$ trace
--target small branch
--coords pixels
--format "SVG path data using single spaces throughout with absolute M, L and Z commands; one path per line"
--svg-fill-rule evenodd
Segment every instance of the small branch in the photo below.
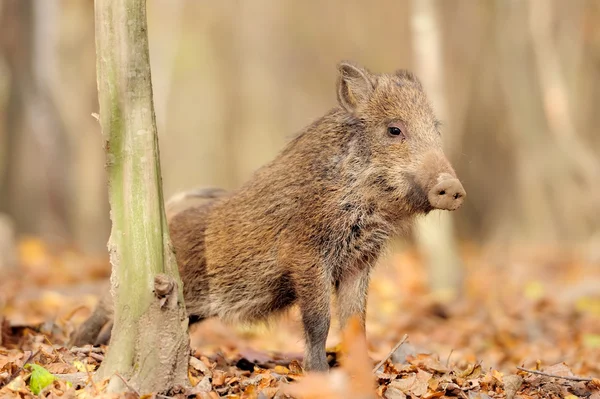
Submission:
M 453 353 L 454 348 L 453 350 L 452 348 L 447 358 L 446 362 L 446 366 L 447 368 L 449 367 L 450 359 Z
M 3 382 L 3 384 L 0 384 L 0 388 L 7 385 L 15 379 L 24 369 L 25 365 L 29 363 L 31 361 L 40 353 L 41 349 L 39 349 L 34 353 L 30 354 L 30 355 L 23 363 L 21 367 L 12 374 L 11 375 L 8 379 Z
M 402 338 L 392 349 L 388 354 L 388 355 L 383 358 L 376 366 L 373 370 L 372 372 L 375 373 L 396 351 L 401 345 L 405 343 L 408 338 L 408 334 L 405 334 Z
M 136 394 L 137 394 L 138 398 L 141 397 L 139 391 L 134 388 L 125 380 L 123 376 L 121 376 L 118 372 L 113 375 L 115 375 L 120 378 L 128 389 Z
M 95 380 L 93 378 L 91 370 L 86 366 L 85 369 L 86 373 L 88 376 L 88 381 L 91 383 L 96 395 L 99 395 L 99 390 Z M 87 355 L 91 355 L 93 353 L 91 352 Z
M 104 356 L 101 354 L 93 352 L 91 352 L 87 355 L 91 358 L 99 362 L 100 363 L 104 361 Z
M 44 338 L 47 343 L 48 343 L 52 350 L 59 360 L 63 363 L 68 364 L 64 359 L 61 354 L 57 351 L 52 343 L 46 335 L 44 335 Z
M 546 373 L 541 371 L 535 370 L 531 370 L 521 367 L 517 366 L 517 369 L 521 371 L 533 374 L 540 375 L 548 377 L 563 379 L 576 382 L 590 382 L 594 379 L 590 378 L 581 377 L 573 376 L 562 376 L 554 374 Z
M 98 347 L 86 346 L 82 347 L 72 347 L 70 350 L 71 352 L 76 354 L 78 353 L 85 354 L 94 353 L 98 353 L 102 354 L 103 353 L 103 349 Z
M 88 381 L 91 381 L 91 374 L 88 372 L 75 372 L 77 373 L 56 374 L 52 374 L 57 378 L 63 381 L 69 382 L 74 385 L 86 385 Z

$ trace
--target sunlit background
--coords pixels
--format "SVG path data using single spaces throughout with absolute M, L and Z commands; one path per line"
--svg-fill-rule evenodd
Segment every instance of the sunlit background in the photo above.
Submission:
M 600 189 L 600 2 L 595 0 L 454 0 L 302 1 L 280 0 L 148 0 L 150 54 L 165 196 L 198 186 L 239 187 L 260 166 L 274 157 L 291 136 L 336 105 L 335 84 L 337 62 L 348 59 L 378 73 L 410 68 L 420 77 L 441 120 L 446 151 L 468 194 L 466 204 L 451 215 L 435 213 L 416 225 L 412 235 L 396 242 L 373 278 L 368 327 L 372 355 L 384 353 L 406 331 L 412 340 L 448 355 L 449 351 L 480 357 L 493 364 L 549 356 L 558 361 L 569 355 L 559 344 L 568 332 L 546 325 L 549 305 L 557 325 L 583 313 L 572 340 L 582 352 L 600 347 Z M 93 0 L 0 0 L 0 270 L 16 271 L 20 278 L 6 279 L 0 298 L 5 314 L 16 323 L 33 323 L 52 317 L 64 317 L 79 304 L 91 305 L 100 289 L 94 282 L 109 275 L 106 244 L 110 231 L 102 137 L 94 113 L 98 112 L 95 72 Z M 239 336 L 275 348 L 300 348 L 301 336 L 293 321 L 285 334 Z M 523 339 L 531 352 L 513 354 L 518 339 Z M 203 328 L 226 336 L 228 329 L 213 323 Z M 433 299 L 447 301 L 443 312 L 431 304 Z M 501 348 L 493 355 L 485 349 L 496 344 Z

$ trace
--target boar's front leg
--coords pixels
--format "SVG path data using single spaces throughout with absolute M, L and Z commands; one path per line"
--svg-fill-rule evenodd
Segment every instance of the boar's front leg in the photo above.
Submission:
M 298 276 L 296 283 L 296 292 L 301 313 L 305 336 L 305 345 L 304 368 L 308 371 L 326 371 L 329 369 L 326 357 L 326 342 L 330 326 L 330 310 L 331 284 L 329 279 L 326 274 L 319 267 L 313 266 L 304 271 L 303 275 Z
M 360 322 L 363 334 L 365 333 L 366 311 L 367 300 L 370 272 L 369 268 L 365 268 L 352 274 L 342 275 L 336 286 L 336 298 L 337 308 L 340 326 L 340 329 L 344 329 L 352 316 L 357 316 Z

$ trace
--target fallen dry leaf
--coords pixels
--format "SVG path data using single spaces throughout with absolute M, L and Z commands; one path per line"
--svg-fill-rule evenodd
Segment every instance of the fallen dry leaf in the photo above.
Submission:
M 267 328 L 263 326 L 245 328 L 231 327 L 212 319 L 194 328 L 191 334 L 195 356 L 190 358 L 189 378 L 194 386 L 186 394 L 200 398 L 284 398 L 283 393 L 293 394 L 295 398 L 356 398 L 427 399 L 440 398 L 495 399 L 499 398 L 542 399 L 572 395 L 579 398 L 600 399 L 600 383 L 596 378 L 589 382 L 578 382 L 527 374 L 516 370 L 517 365 L 561 376 L 600 377 L 600 348 L 593 337 L 600 336 L 599 296 L 577 297 L 577 284 L 600 279 L 600 268 L 564 261 L 570 266 L 561 274 L 548 274 L 545 255 L 527 261 L 527 267 L 504 264 L 502 268 L 490 268 L 472 247 L 466 259 L 470 271 L 466 282 L 468 294 L 460 300 L 449 304 L 440 304 L 429 296 L 422 282 L 422 266 L 412 253 L 392 260 L 390 265 L 376 270 L 369 298 L 366 342 L 355 321 L 340 335 L 332 328 L 328 356 L 329 361 L 340 365 L 327 374 L 304 374 L 302 368 L 302 331 L 299 313 L 294 309 Z M 22 367 L 26 361 L 33 362 L 58 375 L 94 372 L 103 360 L 104 348 L 65 348 L 65 343 L 76 325 L 88 315 L 105 283 L 96 279 L 109 273 L 108 263 L 103 265 L 104 272 L 99 273 L 97 266 L 78 268 L 76 276 L 74 265 L 97 264 L 70 250 L 64 253 L 53 250 L 43 243 L 33 240 L 22 244 L 22 274 L 0 280 L 0 301 L 4 306 L 0 319 L 2 342 L 0 346 L 0 397 L 35 398 L 28 385 L 29 372 Z M 70 387 L 60 378 L 46 387 L 47 398 L 116 398 L 136 395 L 105 395 L 103 383 L 94 388 Z M 370 370 L 380 360 L 385 357 L 405 333 L 411 338 L 398 348 L 381 370 L 373 375 Z M 567 291 L 568 302 L 561 302 L 558 293 Z M 409 294 L 398 290 L 400 286 L 411 287 Z M 497 280 L 503 282 L 503 289 L 495 289 Z M 393 263 L 400 259 L 408 263 L 401 266 Z

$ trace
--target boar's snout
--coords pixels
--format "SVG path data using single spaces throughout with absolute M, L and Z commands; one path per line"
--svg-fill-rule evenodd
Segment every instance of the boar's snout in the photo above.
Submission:
M 462 185 L 458 179 L 446 174 L 429 192 L 428 195 L 428 199 L 432 207 L 435 209 L 452 211 L 458 209 L 462 204 L 466 195 L 466 193 Z

